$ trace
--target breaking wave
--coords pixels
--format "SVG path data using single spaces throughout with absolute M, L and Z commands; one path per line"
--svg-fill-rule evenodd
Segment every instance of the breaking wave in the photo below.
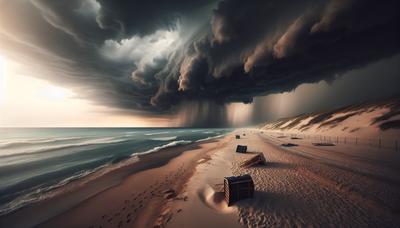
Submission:
M 170 132 L 166 131 L 164 132 L 160 132 L 150 133 L 144 134 L 148 136 L 155 135 L 166 134 Z
M 180 140 L 178 141 L 174 141 L 164 145 L 155 147 L 154 148 L 143 152 L 131 154 L 134 155 L 142 155 L 156 152 L 161 150 L 164 149 L 177 146 L 180 145 L 186 145 L 192 143 L 192 141 L 184 140 Z
M 174 136 L 170 137 L 165 137 L 153 138 L 150 140 L 161 141 L 169 141 L 177 139 L 177 136 Z

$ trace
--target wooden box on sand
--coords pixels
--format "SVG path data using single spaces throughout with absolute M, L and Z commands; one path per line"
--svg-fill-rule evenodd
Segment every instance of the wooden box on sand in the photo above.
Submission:
M 254 193 L 254 184 L 252 179 L 250 175 L 242 175 L 244 176 L 239 176 L 225 177 L 224 180 L 224 188 L 225 200 L 227 203 L 230 207 L 233 203 L 243 199 L 250 198 L 252 198 Z
M 243 145 L 237 145 L 236 152 L 241 153 L 246 153 L 247 151 L 247 146 Z
M 241 167 L 245 167 L 245 168 L 254 166 L 259 165 L 267 165 L 267 162 L 265 158 L 263 153 L 260 152 L 250 158 L 246 160 L 241 163 Z

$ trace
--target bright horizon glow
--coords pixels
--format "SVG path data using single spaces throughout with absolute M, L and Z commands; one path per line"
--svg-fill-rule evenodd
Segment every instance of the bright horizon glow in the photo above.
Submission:
M 3 103 L 5 99 L 5 59 L 0 54 L 0 105 L 3 104 Z
M 145 118 L 138 116 L 126 114 L 115 109 L 103 106 L 96 105 L 86 99 L 77 98 L 77 94 L 68 89 L 51 84 L 45 80 L 39 79 L 27 74 L 25 69 L 20 65 L 14 62 L 9 61 L 5 58 L 0 56 L 0 127 L 167 127 L 170 122 L 163 118 Z
M 65 100 L 69 98 L 74 94 L 68 90 L 58 87 L 50 85 L 48 85 L 43 88 L 43 91 L 40 91 L 39 94 L 40 95 L 49 100 L 56 100 L 60 101 Z

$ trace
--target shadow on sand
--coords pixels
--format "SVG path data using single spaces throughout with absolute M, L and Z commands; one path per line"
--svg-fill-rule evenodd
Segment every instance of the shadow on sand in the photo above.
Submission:
M 254 197 L 249 199 L 242 200 L 235 203 L 238 209 L 243 209 L 247 210 L 250 208 L 258 208 L 259 212 L 266 214 L 277 213 L 284 213 L 289 210 L 295 205 L 301 204 L 303 202 L 301 200 L 297 200 L 290 196 L 285 194 L 275 192 L 255 191 L 254 193 Z
M 282 147 L 295 147 L 299 145 L 291 143 L 287 143 L 285 144 L 281 144 Z
M 278 162 L 268 161 L 267 159 L 266 165 L 253 165 L 250 167 L 245 167 L 248 168 L 265 169 L 272 169 L 270 168 L 279 169 L 293 169 L 294 167 L 294 166 L 288 163 L 284 163 Z
M 262 167 L 269 168 L 286 169 L 291 169 L 295 167 L 293 165 L 288 163 L 274 162 L 268 162 L 268 160 L 266 166 L 264 166 Z

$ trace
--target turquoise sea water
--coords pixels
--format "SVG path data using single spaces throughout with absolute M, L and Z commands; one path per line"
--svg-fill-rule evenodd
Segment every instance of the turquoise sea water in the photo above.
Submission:
M 178 128 L 0 128 L 0 215 L 5 214 L 29 204 L 38 201 L 43 194 L 87 175 L 97 170 L 115 163 L 132 156 L 149 153 L 157 153 L 163 148 L 192 143 L 210 138 L 221 136 L 231 131 L 231 129 L 200 129 Z

